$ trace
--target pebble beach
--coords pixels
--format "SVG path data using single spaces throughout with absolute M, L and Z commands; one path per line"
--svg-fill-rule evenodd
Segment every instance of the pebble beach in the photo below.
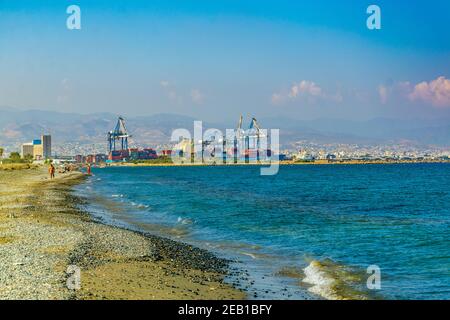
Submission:
M 222 282 L 227 273 L 228 262 L 215 256 L 209 252 L 183 243 L 102 224 L 93 220 L 89 213 L 81 211 L 79 205 L 82 200 L 73 194 L 72 187 L 82 182 L 85 176 L 79 172 L 60 174 L 53 180 L 48 179 L 46 167 L 32 167 L 19 170 L 0 170 L 0 299 L 21 299 L 58 300 L 75 299 L 86 300 L 109 299 L 245 299 L 247 294 Z M 67 285 L 73 267 L 80 269 L 80 287 L 75 289 Z

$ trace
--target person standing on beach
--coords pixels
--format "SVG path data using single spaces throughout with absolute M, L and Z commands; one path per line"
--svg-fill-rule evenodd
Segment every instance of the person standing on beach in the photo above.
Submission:
M 50 164 L 49 171 L 50 179 L 54 179 L 55 177 L 55 168 L 53 164 Z
M 91 164 L 88 164 L 87 167 L 87 174 L 90 175 L 91 175 Z

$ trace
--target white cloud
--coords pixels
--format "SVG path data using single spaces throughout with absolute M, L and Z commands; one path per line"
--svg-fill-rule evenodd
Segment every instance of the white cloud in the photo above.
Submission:
M 391 85 L 381 85 L 377 88 L 381 103 L 385 104 L 392 99 L 408 99 L 411 101 L 415 102 L 419 101 L 431 104 L 436 107 L 450 107 L 450 80 L 442 76 L 429 82 L 425 81 L 414 85 L 407 81 L 401 82 L 397 82 Z
M 183 104 L 184 101 L 191 101 L 196 104 L 201 104 L 205 101 L 205 96 L 200 89 L 190 89 L 189 93 L 182 90 L 177 90 L 177 87 L 172 83 L 166 80 L 161 80 L 160 84 L 167 97 L 171 102 L 179 104 Z
M 182 102 L 182 97 L 178 95 L 177 91 L 175 86 L 170 83 L 170 82 L 166 80 L 159 81 L 161 86 L 165 92 L 169 100 L 175 103 L 181 104 Z
M 283 95 L 278 93 L 274 93 L 273 95 L 272 93 L 272 99 L 271 97 L 272 104 L 282 104 L 280 103 L 284 102 L 285 98 Z
M 290 90 L 289 97 L 291 98 L 295 98 L 299 96 L 299 95 L 303 95 L 316 97 L 321 95 L 322 93 L 322 89 L 312 81 L 303 80 L 299 83 L 293 85 Z
M 450 107 L 450 80 L 445 78 L 446 77 L 442 76 L 434 80 L 429 82 L 422 82 L 415 85 L 413 91 L 409 94 L 409 98 L 413 101 L 422 101 L 427 103 L 431 103 L 433 106 L 440 107 Z
M 298 99 L 302 99 L 308 102 L 313 103 L 319 99 L 332 101 L 337 102 L 343 102 L 343 97 L 340 91 L 334 94 L 327 94 L 319 85 L 312 81 L 306 80 L 301 81 L 293 84 L 289 89 L 282 92 L 273 93 L 271 97 L 271 102 L 276 105 L 291 101 L 294 101 Z
M 377 89 L 381 104 L 387 104 L 390 100 L 394 100 L 399 98 L 403 98 L 407 96 L 408 96 L 412 89 L 411 83 L 406 81 L 402 81 L 404 82 L 396 82 L 389 85 L 383 84 L 379 85 Z
M 192 89 L 190 95 L 193 102 L 198 104 L 202 104 L 204 100 L 205 97 L 203 93 L 198 89 Z
M 388 93 L 389 89 L 388 87 L 384 85 L 380 85 L 378 88 L 378 91 L 380 98 L 382 104 L 386 104 L 388 99 Z

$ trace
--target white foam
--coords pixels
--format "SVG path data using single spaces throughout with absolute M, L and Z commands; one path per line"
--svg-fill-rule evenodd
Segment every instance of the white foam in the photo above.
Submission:
M 184 225 L 193 224 L 193 221 L 191 219 L 178 217 L 177 222 Z
M 312 293 L 320 296 L 326 299 L 331 300 L 341 300 L 342 298 L 336 292 L 333 287 L 336 282 L 336 280 L 324 271 L 322 265 L 317 261 L 312 261 L 309 266 L 304 269 L 305 277 L 302 281 L 312 285 L 308 290 Z
M 246 252 L 239 252 L 243 255 L 248 256 L 255 260 L 257 259 L 257 256 L 254 254 Z

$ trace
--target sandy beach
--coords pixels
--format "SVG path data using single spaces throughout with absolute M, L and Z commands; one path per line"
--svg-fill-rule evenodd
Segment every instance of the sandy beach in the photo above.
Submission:
M 78 172 L 57 175 L 56 179 L 50 181 L 47 177 L 47 169 L 43 167 L 15 170 L 3 170 L 0 165 L 0 299 L 245 299 L 245 293 L 223 283 L 227 268 L 227 262 L 206 251 L 185 244 L 154 236 L 140 234 L 135 232 L 101 224 L 91 219 L 89 214 L 81 211 L 78 205 L 82 200 L 72 195 L 72 187 L 83 181 L 84 175 Z M 71 274 L 67 272 L 69 266 L 76 266 L 81 272 L 81 289 L 68 289 L 67 281 Z

